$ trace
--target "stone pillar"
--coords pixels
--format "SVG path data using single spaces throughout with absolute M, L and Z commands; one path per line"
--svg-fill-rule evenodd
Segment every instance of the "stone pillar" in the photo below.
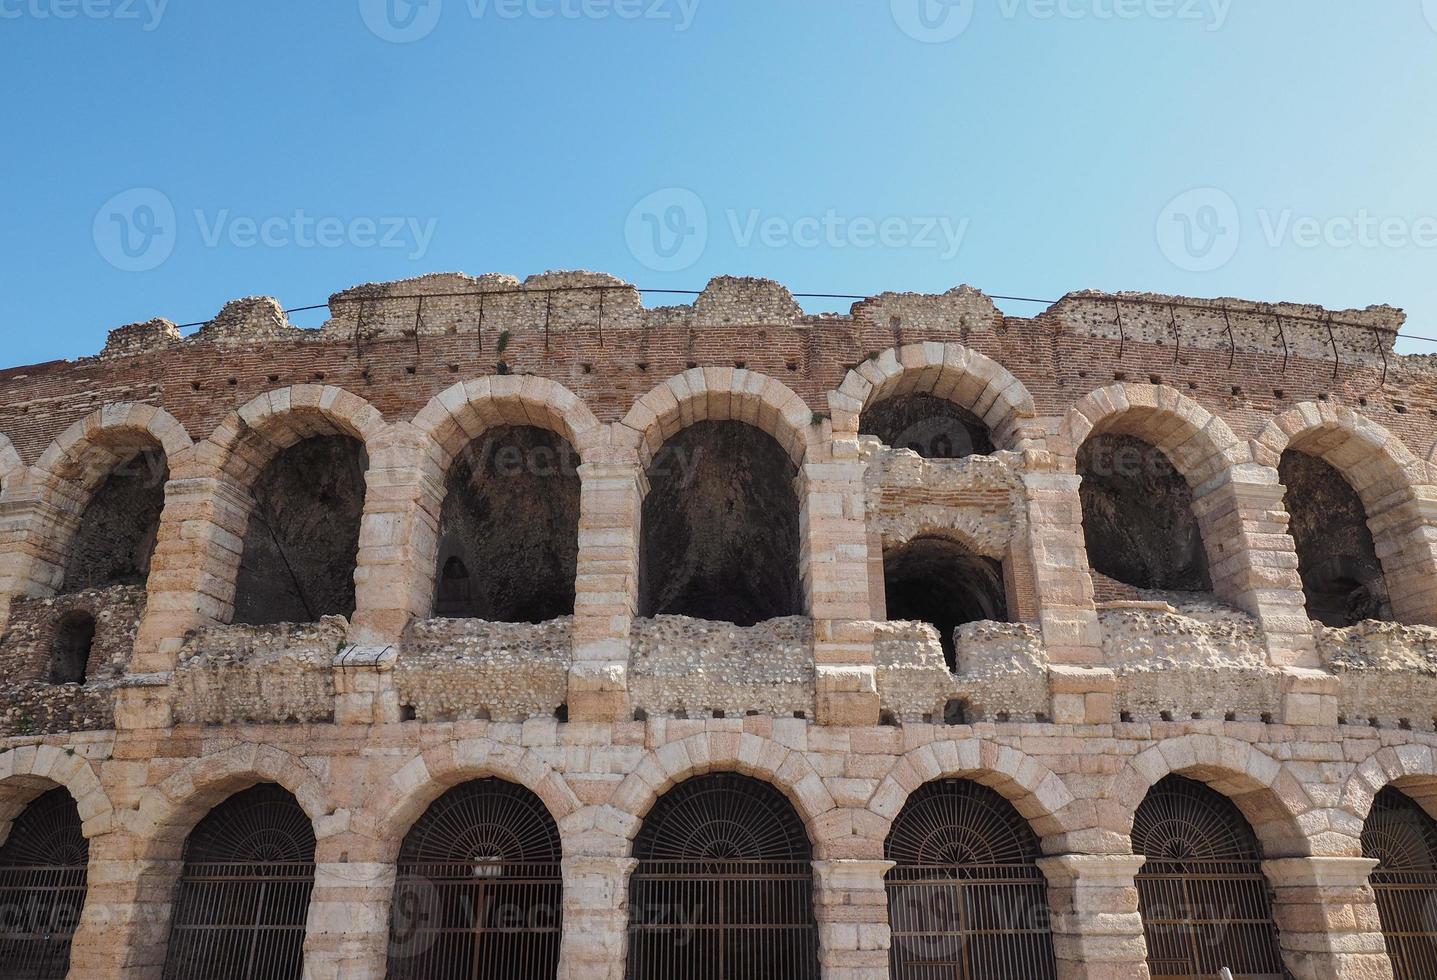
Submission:
M 1147 952 L 1134 877 L 1146 858 L 1133 855 L 1068 855 L 1040 858 L 1037 864 L 1048 879 L 1054 949 L 1059 980 L 1148 980 Z
M 309 904 L 304 952 L 304 973 L 307 980 L 361 980 L 385 975 L 389 953 L 389 928 L 396 873 L 392 852 L 354 834 L 343 833 L 317 840 L 314 886 Z M 394 944 L 397 955 L 403 953 L 407 932 Z
M 254 501 L 246 488 L 222 476 L 172 478 L 166 487 L 166 502 L 151 563 L 146 613 L 139 629 L 131 669 L 136 675 L 173 670 L 185 634 L 190 630 L 228 621 L 233 612 L 236 579 L 243 552 L 243 540 Z
M 125 832 L 112 832 L 91 839 L 84 911 L 72 944 L 70 978 L 81 980 L 102 977 L 118 980 L 159 980 L 163 970 L 171 920 L 174 889 L 182 866 L 178 860 L 149 860 L 136 857 L 140 850 L 140 841 Z
M 581 486 L 575 608 L 568 700 L 569 719 L 576 721 L 620 721 L 629 718 L 627 673 L 629 664 L 631 624 L 637 612 L 641 508 L 647 488 L 644 472 L 630 453 L 630 459 L 606 462 L 587 462 L 579 467 Z
M 1437 486 L 1418 485 L 1410 487 L 1400 486 L 1382 498 L 1381 502 L 1369 509 L 1368 524 L 1373 534 L 1376 553 L 1382 566 L 1394 616 L 1400 622 L 1437 626 Z
M 369 646 L 347 645 L 333 659 L 335 697 L 334 720 L 339 725 L 355 724 L 359 725 L 392 724 L 401 721 L 401 712 L 394 674 L 399 652 L 396 646 Z
M 1277 667 L 1320 668 L 1320 664 L 1302 590 L 1295 545 L 1289 532 L 1284 500 L 1285 491 L 1274 468 L 1248 463 L 1223 469 L 1206 484 L 1194 489 L 1193 511 L 1200 524 L 1209 560 L 1209 568 L 1215 595 L 1249 612 L 1258 620 L 1266 640 L 1270 662 Z
M 363 645 L 397 644 L 411 619 L 431 616 L 436 573 L 435 564 L 445 475 L 434 459 L 426 455 L 426 438 L 412 423 L 392 425 L 371 441 L 355 574 L 356 604 L 348 639 Z
M 69 488 L 70 493 L 61 496 L 74 504 L 68 508 L 39 499 L 33 486 L 24 488 L 0 505 L 0 632 L 7 626 L 11 598 L 23 595 L 49 596 L 62 586 L 65 562 L 58 542 L 71 540 L 78 527 L 81 501 L 75 497 L 79 490 L 57 481 L 57 489 Z
M 873 645 L 872 604 L 869 588 L 869 547 L 865 516 L 864 481 L 865 464 L 859 459 L 857 438 L 833 439 L 832 461 L 804 463 L 795 484 L 800 503 L 800 564 L 808 611 L 814 622 L 816 720 L 823 725 L 875 725 L 880 718 Z
M 1262 868 L 1275 893 L 1274 914 L 1285 964 L 1297 980 L 1389 980 L 1393 977 L 1369 875 L 1377 862 L 1373 859 L 1350 857 L 1301 857 L 1265 861 Z
M 891 936 L 884 876 L 894 866 L 894 862 L 883 860 L 842 859 L 814 861 L 815 883 L 815 914 L 819 931 L 819 953 L 822 976 L 827 980 L 884 980 L 888 977 Z
M 638 861 L 625 857 L 575 855 L 564 857 L 562 864 L 564 882 L 562 941 L 558 980 L 623 980 L 626 966 L 629 914 L 629 878 Z
M 1053 472 L 1052 461 L 1028 452 L 1022 477 L 1027 508 L 1029 557 L 1039 604 L 1039 622 L 1051 662 L 1085 667 L 1103 664 L 1102 638 L 1097 615 L 1082 522 L 1082 511 L 1079 493 L 1080 478 L 1076 474 Z

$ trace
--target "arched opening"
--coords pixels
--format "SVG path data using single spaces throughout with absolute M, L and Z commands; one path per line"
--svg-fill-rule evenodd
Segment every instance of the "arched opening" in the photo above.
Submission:
M 58 624 L 53 646 L 48 679 L 53 684 L 84 684 L 95 637 L 96 621 L 91 614 L 82 610 L 75 610 L 65 615 Z
M 286 622 L 307 623 L 328 615 L 351 616 L 355 608 L 355 571 L 369 457 L 360 441 L 346 436 L 317 436 L 296 443 L 275 456 L 260 473 L 251 490 L 254 502 L 244 540 L 243 555 L 236 583 L 234 623 L 260 625 Z
M 1295 543 L 1308 616 L 1328 626 L 1342 628 L 1366 620 L 1392 618 L 1385 582 L 1362 500 L 1343 475 L 1324 460 L 1297 450 L 1286 450 L 1279 460 L 1279 477 L 1286 488 L 1285 505 L 1290 518 L 1289 529 Z
M 1048 980 L 1057 976 L 1049 922 L 1046 880 L 1036 863 L 1041 854 L 1040 843 L 1026 821 L 1010 803 L 993 790 L 966 779 L 947 779 L 926 784 L 914 792 L 896 819 L 885 844 L 885 857 L 896 864 L 885 877 L 892 937 L 890 972 L 894 980 L 960 980 L 1014 977 Z
M 1387 951 L 1393 967 L 1395 980 L 1419 980 L 1430 976 L 1437 959 L 1437 924 L 1432 911 L 1437 908 L 1437 822 L 1407 795 L 1390 785 L 1377 794 L 1361 835 L 1363 856 L 1379 861 L 1370 876 Z
M 310 819 L 291 794 L 276 784 L 261 784 L 234 795 L 216 807 L 196 825 L 186 841 L 163 977 L 167 980 L 222 977 L 228 980 L 300 980 L 306 923 L 314 875 L 315 836 Z
M 994 451 L 991 434 L 985 423 L 974 414 L 947 399 L 924 393 L 889 398 L 867 407 L 860 420 L 860 433 L 877 437 L 886 445 L 896 449 L 907 449 L 929 459 L 958 459 L 973 455 L 991 455 Z
M 69 972 L 72 937 L 78 925 L 86 898 L 88 849 L 76 803 L 67 790 L 58 787 L 45 792 L 29 804 L 14 821 L 0 853 L 0 978 L 7 980 L 62 980 Z
M 557 974 L 561 931 L 562 888 L 560 836 L 555 822 L 540 799 L 527 789 L 498 779 L 480 779 L 451 789 L 434 802 L 409 831 L 401 848 L 391 917 L 388 977 L 392 980 L 504 980 L 511 977 L 552 978 Z
M 772 785 L 736 774 L 722 773 L 696 777 L 673 788 L 656 803 L 633 842 L 637 863 L 630 886 L 630 943 L 627 976 L 632 980 L 746 980 L 773 977 L 788 980 L 818 980 L 817 933 L 812 904 L 811 846 L 801 820 L 787 799 Z
M 701 421 L 685 429 L 665 443 L 647 469 L 650 488 L 642 509 L 640 577 L 640 616 L 677 615 L 749 626 L 769 619 L 803 614 L 803 595 L 799 573 L 799 506 L 793 484 L 798 470 L 779 443 L 760 429 L 737 421 Z
M 1139 439 L 1128 435 L 1098 434 L 1090 437 L 1080 448 L 1077 459 L 1084 532 L 1090 567 L 1100 575 L 1136 589 L 1203 592 L 1212 590 L 1207 555 L 1194 509 L 1192 489 L 1164 452 Z
M 995 560 L 974 554 L 958 543 L 942 537 L 923 536 L 884 553 L 884 582 L 888 621 L 916 621 L 928 623 L 937 629 L 950 669 L 956 669 L 956 650 L 955 631 L 961 624 L 986 620 L 1006 621 L 1008 617 L 1002 565 Z
M 82 514 L 77 532 L 69 548 L 61 593 L 67 594 L 83 590 L 121 585 L 143 586 L 147 579 L 164 503 L 164 489 L 169 476 L 164 452 L 156 449 L 137 453 L 115 467 L 95 491 Z
M 1273 917 L 1271 890 L 1261 870 L 1262 855 L 1258 840 L 1243 815 L 1230 800 L 1200 782 L 1171 774 L 1154 785 L 1138 808 L 1132 830 L 1133 850 L 1147 859 L 1135 878 L 1147 944 L 1149 969 L 1153 978 L 1212 978 L 1226 967 L 1243 980 L 1281 980 L 1286 976 Z
M 498 622 L 539 623 L 574 613 L 580 495 L 579 458 L 566 439 L 550 430 L 529 426 L 505 426 L 490 430 L 453 461 L 448 475 L 440 524 L 441 545 L 436 568 L 436 615 L 445 618 L 474 618 Z

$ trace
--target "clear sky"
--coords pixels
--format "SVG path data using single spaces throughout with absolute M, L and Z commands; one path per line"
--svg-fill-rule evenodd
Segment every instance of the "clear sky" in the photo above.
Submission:
M 1408 331 L 1437 337 L 1437 0 L 576 0 L 0 0 L 0 48 L 5 70 L 0 364 L 11 365 L 97 353 L 109 327 L 162 315 L 181 323 L 211 318 L 228 298 L 264 293 L 299 308 L 353 284 L 451 270 L 527 275 L 555 267 L 606 270 L 645 287 L 698 289 L 715 274 L 763 275 L 805 292 L 941 291 L 964 281 L 991 293 L 1050 298 L 1084 287 L 1361 306 L 1385 302 L 1409 310 Z

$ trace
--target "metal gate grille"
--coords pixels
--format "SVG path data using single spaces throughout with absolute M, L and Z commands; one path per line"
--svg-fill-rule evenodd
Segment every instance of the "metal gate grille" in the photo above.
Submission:
M 1057 975 L 1048 920 L 1047 882 L 1035 863 L 1040 853 L 1039 842 L 1024 819 L 997 792 L 967 780 L 945 780 L 926 784 L 913 794 L 896 820 L 885 846 L 887 858 L 897 863 L 886 878 L 893 943 L 889 964 L 893 980 L 1050 980 Z
M 541 980 L 557 974 L 562 924 L 561 846 L 557 827 L 542 801 L 526 789 L 500 780 L 486 779 L 460 785 L 435 801 L 409 832 L 401 848 L 391 920 L 388 977 L 397 980 Z
M 263 784 L 240 793 L 219 805 L 194 828 L 187 841 L 164 972 L 165 980 L 281 980 L 301 977 L 306 918 L 313 883 L 315 838 L 309 818 L 290 794 L 274 784 Z
M 789 802 L 770 785 L 731 773 L 695 778 L 675 788 L 656 804 L 634 843 L 637 865 L 630 886 L 630 945 L 627 976 L 632 980 L 818 980 L 817 933 L 813 914 L 811 852 L 807 834 Z
M 1148 858 L 1135 880 L 1148 949 L 1148 966 L 1154 980 L 1211 978 L 1227 967 L 1238 980 L 1280 980 L 1288 976 L 1282 963 L 1269 886 L 1262 872 L 1260 847 L 1248 824 L 1231 801 L 1200 783 L 1171 775 L 1154 786 L 1137 811 L 1132 834 L 1134 851 Z
M 1378 793 L 1362 833 L 1363 855 L 1379 862 L 1370 877 L 1395 980 L 1420 980 L 1431 975 L 1437 963 L 1437 824 L 1417 803 L 1391 786 Z
M 68 974 L 72 936 L 80 918 L 86 893 L 88 849 L 76 803 L 65 789 L 56 787 L 36 799 L 15 819 L 6 843 L 0 850 L 0 980 L 58 980 Z

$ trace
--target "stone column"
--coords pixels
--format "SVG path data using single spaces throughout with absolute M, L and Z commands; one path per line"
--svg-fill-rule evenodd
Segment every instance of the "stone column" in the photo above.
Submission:
M 638 861 L 625 857 L 575 855 L 564 857 L 562 864 L 564 881 L 562 940 L 558 980 L 623 980 L 626 966 L 629 914 L 629 878 Z
M 182 868 L 179 860 L 149 860 L 136 857 L 141 843 L 128 833 L 114 832 L 91 839 L 87 879 L 87 893 L 82 917 L 72 943 L 69 978 L 80 980 L 101 977 L 123 980 L 160 980 L 167 949 L 175 884 Z
M 875 725 L 880 717 L 873 646 L 872 605 L 869 589 L 869 547 L 865 516 L 864 483 L 865 464 L 858 458 L 857 439 L 835 439 L 831 443 L 834 458 L 829 462 L 805 462 L 795 483 L 800 502 L 800 564 L 809 614 L 813 618 L 817 722 L 827 725 Z
M 620 721 L 629 718 L 627 679 L 632 621 L 637 613 L 641 504 L 647 488 L 646 477 L 631 453 L 627 460 L 586 462 L 578 468 L 581 484 L 575 608 L 568 701 L 569 719 L 575 721 Z
M 1394 614 L 1400 622 L 1437 625 L 1437 486 L 1419 485 L 1415 486 L 1384 486 L 1373 488 L 1377 493 L 1388 490 L 1379 503 L 1368 511 L 1368 524 L 1373 534 L 1375 549 L 1381 563 Z
M 827 980 L 884 980 L 888 977 L 891 936 L 884 876 L 895 864 L 889 860 L 843 859 L 814 861 L 815 882 L 814 889 L 815 914 L 819 931 L 819 953 L 822 976 Z
M 1389 980 L 1393 977 L 1369 875 L 1377 862 L 1373 859 L 1350 857 L 1301 857 L 1265 861 L 1262 868 L 1275 893 L 1274 915 L 1279 929 L 1279 940 L 1286 966 L 1297 980 Z
M 354 834 L 344 833 L 317 840 L 314 886 L 309 905 L 304 952 L 305 980 L 358 980 L 385 976 L 389 952 L 389 923 L 396 873 L 392 851 Z M 396 953 L 403 953 L 407 932 L 395 944 Z
M 7 626 L 11 598 L 23 595 L 49 596 L 55 593 L 63 584 L 64 564 L 61 543 L 72 539 L 79 526 L 80 516 L 86 498 L 78 489 L 67 483 L 52 479 L 51 502 L 40 498 L 38 488 L 28 485 L 11 492 L 11 498 L 0 504 L 0 632 Z
M 1068 855 L 1040 858 L 1037 864 L 1048 879 L 1054 949 L 1059 980 L 1148 980 L 1147 952 L 1134 877 L 1146 859 L 1136 855 Z

